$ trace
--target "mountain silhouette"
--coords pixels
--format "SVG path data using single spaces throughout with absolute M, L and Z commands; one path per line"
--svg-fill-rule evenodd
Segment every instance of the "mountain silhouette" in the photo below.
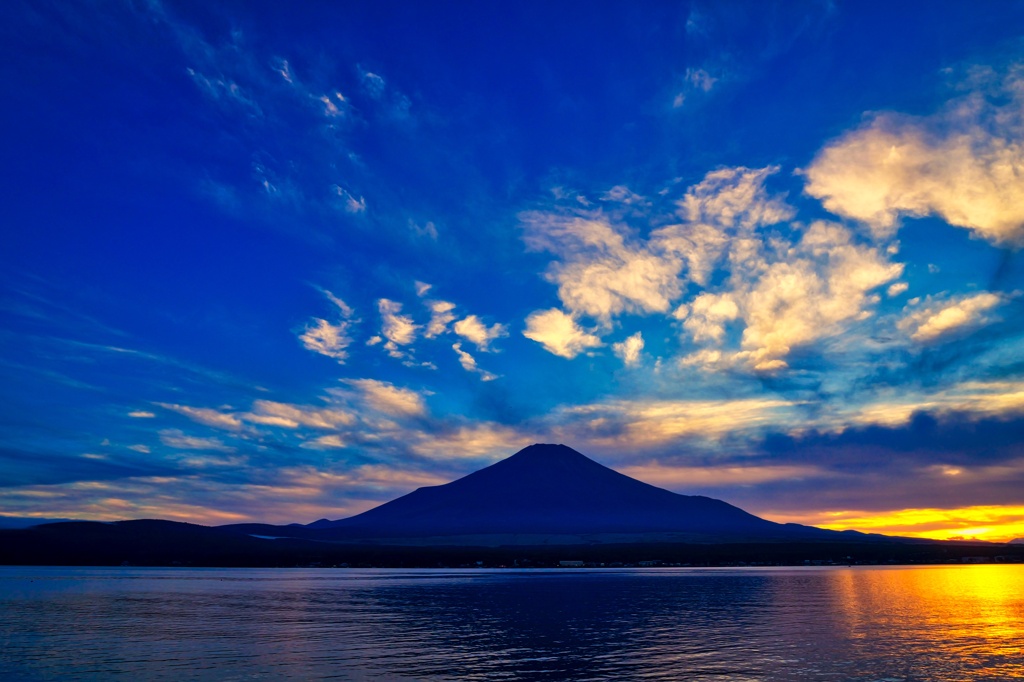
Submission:
M 41 565 L 325 566 L 332 565 L 420 567 L 476 565 L 506 566 L 523 559 L 528 565 L 550 566 L 570 555 L 596 562 L 635 562 L 656 555 L 675 562 L 708 565 L 741 561 L 803 563 L 817 556 L 871 562 L 943 562 L 963 556 L 995 556 L 996 551 L 1022 557 L 1014 544 L 1009 550 L 980 543 L 953 543 L 830 530 L 767 521 L 720 500 L 674 493 L 625 476 L 563 445 L 535 444 L 502 461 L 444 485 L 422 488 L 356 516 L 336 521 L 321 520 L 308 525 L 235 524 L 213 527 L 161 520 L 50 523 L 21 529 L 0 529 L 0 564 Z
M 341 538 L 410 538 L 520 534 L 573 536 L 653 534 L 658 533 L 759 538 L 818 537 L 835 532 L 791 524 L 778 524 L 753 515 L 723 501 L 701 496 L 680 495 L 633 479 L 600 464 L 565 445 L 533 444 L 512 456 L 445 485 L 425 487 L 353 517 L 335 521 L 320 520 L 304 528 L 317 533 L 305 537 Z

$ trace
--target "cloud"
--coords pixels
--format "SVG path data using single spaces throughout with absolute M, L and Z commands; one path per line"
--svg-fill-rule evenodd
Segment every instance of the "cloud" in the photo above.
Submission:
M 557 435 L 571 442 L 585 442 L 598 448 L 629 452 L 662 447 L 685 439 L 691 442 L 713 442 L 742 433 L 761 433 L 784 424 L 795 423 L 803 417 L 797 404 L 787 400 L 772 398 L 744 398 L 732 400 L 631 400 L 619 399 L 559 408 L 552 416 Z
M 999 418 L 1024 412 L 1024 382 L 1014 380 L 996 381 L 967 380 L 929 391 L 905 389 L 878 389 L 877 395 L 858 404 L 844 405 L 832 409 L 830 421 L 822 422 L 821 427 L 839 430 L 851 425 L 878 425 L 893 427 L 910 423 L 916 414 L 924 412 L 944 417 L 953 414 L 970 415 L 974 418 Z
M 705 292 L 699 295 L 687 306 L 681 306 L 673 315 L 678 319 L 685 319 L 683 326 L 692 337 L 695 342 L 722 342 L 725 332 L 725 324 L 739 318 L 740 312 L 734 298 L 729 294 L 716 294 Z
M 355 321 L 350 320 L 354 313 L 353 309 L 342 300 L 326 289 L 316 287 L 338 310 L 343 320 L 333 324 L 321 318 L 312 318 L 298 338 L 305 348 L 312 351 L 333 358 L 343 365 L 348 357 L 347 347 L 352 343 L 350 330 Z
M 619 203 L 628 206 L 633 206 L 645 208 L 650 206 L 650 202 L 644 197 L 634 192 L 624 185 L 615 185 L 601 196 L 601 201 Z
M 186 71 L 200 90 L 213 100 L 239 107 L 243 111 L 249 116 L 259 117 L 264 114 L 254 99 L 251 93 L 234 81 L 220 76 L 207 76 L 192 68 L 187 68 Z
M 507 329 L 504 325 L 497 323 L 488 328 L 476 315 L 470 315 L 455 323 L 454 328 L 455 333 L 475 344 L 480 351 L 487 351 L 491 341 L 508 335 Z
M 329 435 L 320 436 L 302 443 L 300 447 L 307 449 L 319 450 L 340 449 L 349 447 L 350 443 L 344 439 L 340 434 L 331 434 Z
M 247 464 L 248 458 L 244 456 L 218 456 L 187 454 L 178 454 L 172 457 L 179 465 L 191 469 L 227 468 L 232 469 L 236 469 Z
M 820 151 L 806 171 L 807 193 L 821 200 L 826 209 L 836 214 L 866 223 L 876 235 L 885 237 L 897 229 L 901 215 L 916 217 L 936 215 L 952 225 L 970 229 L 975 235 L 997 244 L 1023 244 L 1024 233 L 1024 65 L 1014 64 L 1002 72 L 986 67 L 975 67 L 961 86 L 968 92 L 947 102 L 940 111 L 924 117 L 885 112 L 871 115 L 863 126 L 838 138 Z
M 156 416 L 153 412 L 138 410 L 129 413 L 128 416 L 134 418 L 153 418 Z
M 634 367 L 640 364 L 641 358 L 641 353 L 644 347 L 644 340 L 641 332 L 637 332 L 621 342 L 612 344 L 613 352 L 621 359 L 627 367 Z
M 673 99 L 673 108 L 679 108 L 683 107 L 689 97 L 695 93 L 709 93 L 719 80 L 719 78 L 713 76 L 706 70 L 702 68 L 693 68 L 691 67 L 686 70 L 681 80 L 681 88 L 676 93 Z
M 426 406 L 422 396 L 414 391 L 396 386 L 388 382 L 372 379 L 359 379 L 357 380 L 346 380 L 345 383 L 356 388 L 359 392 L 364 403 L 369 407 L 381 413 L 397 417 L 417 417 L 426 415 Z
M 729 242 L 726 253 L 733 266 L 719 293 L 701 293 L 685 308 L 678 309 L 675 317 L 684 319 L 683 326 L 694 342 L 718 346 L 727 338 L 727 324 L 736 320 L 743 329 L 738 350 L 703 349 L 683 358 L 683 365 L 702 365 L 706 367 L 746 365 L 758 372 L 773 372 L 789 367 L 786 358 L 794 349 L 807 346 L 822 339 L 839 336 L 853 323 L 866 319 L 879 297 L 872 291 L 901 276 L 903 264 L 890 262 L 886 252 L 880 248 L 857 242 L 849 229 L 819 220 L 803 231 L 796 243 L 750 239 Z
M 574 316 L 589 315 L 608 328 L 613 318 L 624 313 L 669 313 L 673 303 L 682 296 L 688 279 L 704 287 L 731 245 L 737 254 L 744 243 L 756 238 L 752 233 L 758 227 L 776 224 L 793 216 L 793 211 L 780 196 L 770 196 L 763 185 L 767 177 L 779 170 L 775 167 L 756 169 L 742 167 L 720 169 L 707 174 L 701 182 L 690 188 L 678 203 L 678 213 L 686 222 L 654 229 L 646 240 L 601 213 L 592 211 L 584 213 L 528 212 L 521 215 L 526 245 L 533 250 L 547 250 L 561 259 L 550 266 L 545 277 L 557 286 L 562 305 Z M 747 266 L 742 262 L 732 262 L 732 268 Z
M 527 328 L 523 332 L 523 336 L 539 343 L 549 352 L 568 359 L 572 359 L 589 348 L 595 348 L 603 345 L 600 339 L 582 329 L 572 317 L 557 309 L 532 312 L 526 319 Z
M 892 298 L 897 296 L 907 291 L 909 287 L 908 283 L 904 282 L 895 282 L 887 288 L 887 295 Z
M 672 301 L 683 293 L 678 275 L 683 264 L 674 254 L 655 253 L 639 240 L 630 238 L 624 227 L 612 224 L 607 218 L 597 213 L 586 216 L 531 212 L 521 216 L 525 229 L 525 241 L 530 249 L 549 251 L 562 258 L 548 269 L 547 279 L 558 286 L 558 295 L 566 309 L 576 315 L 589 315 L 607 326 L 613 317 L 625 312 L 639 313 L 666 312 Z
M 776 481 L 791 481 L 805 479 L 813 479 L 830 475 L 826 470 L 814 465 L 802 465 L 759 463 L 746 465 L 729 463 L 701 466 L 652 463 L 648 464 L 624 466 L 618 469 L 623 474 L 660 487 L 691 489 L 698 487 L 703 489 L 721 487 L 756 485 Z
M 177 429 L 167 429 L 159 432 L 161 442 L 166 446 L 178 449 L 197 450 L 232 453 L 237 450 L 233 447 L 225 445 L 222 441 L 216 438 L 205 438 L 186 435 L 185 433 Z
M 865 532 L 943 540 L 958 539 L 974 539 L 993 542 L 1006 542 L 1015 538 L 1024 537 L 1024 506 L 975 505 L 958 508 L 914 508 L 894 509 L 875 512 L 859 509 L 817 512 L 786 516 L 786 520 L 798 522 L 836 530 L 855 529 Z
M 383 97 L 386 89 L 386 82 L 384 78 L 375 73 L 365 70 L 360 67 L 359 73 L 363 87 L 369 96 L 378 100 Z
M 409 226 L 413 233 L 420 237 L 427 237 L 437 242 L 438 236 L 438 231 L 434 222 L 429 221 L 421 225 L 410 219 L 408 222 Z
M 480 374 L 482 381 L 491 381 L 497 379 L 497 375 L 485 371 L 479 368 L 474 357 L 470 354 L 462 350 L 461 343 L 456 343 L 451 346 L 458 356 L 461 365 L 466 371 Z
M 431 301 L 427 304 L 431 312 L 431 318 L 427 325 L 424 335 L 427 338 L 434 338 L 448 331 L 448 325 L 457 318 L 452 312 L 456 306 L 454 303 L 443 301 Z
M 949 336 L 961 331 L 977 328 L 991 321 L 987 313 L 1005 302 L 1005 297 L 987 291 L 978 294 L 963 296 L 943 301 L 935 300 L 930 297 L 923 302 L 920 307 L 908 313 L 898 324 L 899 329 L 909 334 L 912 340 L 922 343 L 929 343 Z
M 350 426 L 356 423 L 357 417 L 349 411 L 335 408 L 321 408 L 310 406 L 302 406 L 266 400 L 255 400 L 253 406 L 252 411 L 242 416 L 247 422 L 293 429 L 303 426 L 318 429 L 333 429 L 346 426 Z
M 366 200 L 361 196 L 357 198 L 347 190 L 335 184 L 334 189 L 335 193 L 341 200 L 344 211 L 350 214 L 360 214 L 366 212 Z
M 379 463 L 333 466 L 324 463 L 315 466 L 299 464 L 264 470 L 248 467 L 249 481 L 239 482 L 232 473 L 247 462 L 243 456 L 184 454 L 173 456 L 180 468 L 202 469 L 202 476 L 188 470 L 160 476 L 138 476 L 112 481 L 81 481 L 57 485 L 26 486 L 0 491 L 0 501 L 6 509 L 24 509 L 28 501 L 42 499 L 62 517 L 112 521 L 130 518 L 159 518 L 214 525 L 243 522 L 281 523 L 308 522 L 327 515 L 331 518 L 345 518 L 422 486 L 443 484 L 450 479 L 434 471 L 424 471 L 408 466 L 400 467 Z
M 344 187 L 354 176 L 339 184 L 339 173 L 349 175 L 339 159 L 354 159 L 347 135 L 362 118 L 351 114 L 356 110 L 337 85 L 309 74 L 304 81 L 293 63 L 281 56 L 261 52 L 244 31 L 235 26 L 224 39 L 208 40 L 205 32 L 176 15 L 177 11 L 156 0 L 132 4 L 148 24 L 157 26 L 180 51 L 181 66 L 199 93 L 230 118 L 219 137 L 232 140 L 219 155 L 246 156 L 232 159 L 220 168 L 204 169 L 204 173 L 219 174 L 219 179 L 206 176 L 204 193 L 214 198 L 225 210 L 248 217 L 258 216 L 279 229 L 300 223 L 302 236 L 320 241 L 331 239 L 324 226 L 338 210 L 347 215 L 366 213 L 367 199 Z M 252 182 L 235 182 L 234 165 L 247 161 L 252 165 Z M 258 196 L 285 210 L 286 221 L 276 211 L 268 213 L 266 203 L 253 201 Z M 407 99 L 395 93 L 391 110 L 398 112 Z M 295 220 L 295 213 L 320 220 Z M 303 159 L 299 164 L 278 159 Z M 317 69 L 322 74 L 334 69 Z
M 323 105 L 323 115 L 329 117 L 336 117 L 345 115 L 345 108 L 346 100 L 340 92 L 335 92 L 330 95 L 323 95 L 318 98 Z
M 352 339 L 348 332 L 351 323 L 343 320 L 337 324 L 332 324 L 323 319 L 313 318 L 303 331 L 299 338 L 305 348 L 312 351 L 333 358 L 343 365 L 348 357 L 347 347 L 351 344 Z
M 546 277 L 558 286 L 558 294 L 566 311 L 561 317 L 537 311 L 528 322 L 527 336 L 536 340 L 542 320 L 554 339 L 575 339 L 576 321 L 585 315 L 596 319 L 603 333 L 621 313 L 665 314 L 679 321 L 692 343 L 702 346 L 683 358 L 686 365 L 746 367 L 765 373 L 788 368 L 785 358 L 794 349 L 840 333 L 851 323 L 863 319 L 878 297 L 870 291 L 900 276 L 903 265 L 889 262 L 887 250 L 860 243 L 844 227 L 819 221 L 808 228 L 772 231 L 766 230 L 795 216 L 782 195 L 770 195 L 764 184 L 778 167 L 753 168 L 739 167 L 714 170 L 687 190 L 676 206 L 683 222 L 653 229 L 645 240 L 599 212 L 530 212 L 521 215 L 529 248 L 550 251 L 561 259 L 549 267 Z M 572 358 L 582 350 L 577 344 L 551 342 L 547 349 Z M 731 325 L 742 335 L 738 349 L 721 348 L 736 341 L 728 332 Z M 677 303 L 693 284 L 698 291 L 689 302 Z
M 679 214 L 689 223 L 716 227 L 725 230 L 749 231 L 759 227 L 777 224 L 790 219 L 795 215 L 794 209 L 786 203 L 784 195 L 770 196 L 764 186 L 767 178 L 779 171 L 779 166 L 770 166 L 758 169 L 742 167 L 722 168 L 708 173 L 700 183 L 690 188 L 678 203 Z
M 223 412 L 209 408 L 199 408 L 177 404 L 161 403 L 155 403 L 161 407 L 179 413 L 198 423 L 213 427 L 231 431 L 239 431 L 243 429 L 244 425 L 240 418 L 236 415 Z
M 324 294 L 327 299 L 338 308 L 343 318 L 351 318 L 354 314 L 354 310 L 341 299 L 333 294 L 331 291 L 319 287 L 315 287 Z
M 358 71 L 363 91 L 373 100 L 379 103 L 391 118 L 400 120 L 410 118 L 411 102 L 408 97 L 391 87 L 383 77 L 378 74 L 365 69 L 359 65 Z
M 421 298 L 425 297 L 429 292 L 433 288 L 431 284 L 423 282 L 416 280 L 418 281 L 414 281 L 414 285 L 417 296 Z
M 742 309 L 747 326 L 744 330 L 741 345 L 757 369 L 760 364 L 778 362 L 793 349 L 821 338 L 835 336 L 844 331 L 847 323 L 869 316 L 868 307 L 878 301 L 870 294 L 873 290 L 899 277 L 904 269 L 902 264 L 889 262 L 885 254 L 878 249 L 855 243 L 850 232 L 840 226 L 818 221 L 807 230 L 795 249 L 790 250 L 787 258 L 770 263 L 762 276 L 743 292 Z
M 491 460 L 506 456 L 538 440 L 535 436 L 511 427 L 492 423 L 482 422 L 438 431 L 415 442 L 412 447 L 413 451 L 423 456 L 439 459 L 487 457 Z
M 743 167 L 723 168 L 708 173 L 701 182 L 690 188 L 677 203 L 677 212 L 684 222 L 658 229 L 651 234 L 654 249 L 680 260 L 685 265 L 688 278 L 701 287 L 706 286 L 713 272 L 726 265 L 731 269 L 751 266 L 743 256 L 764 239 L 754 231 L 760 228 L 775 225 L 792 218 L 796 212 L 785 202 L 784 195 L 771 196 L 764 187 L 767 178 L 779 171 L 777 166 L 755 169 Z M 723 263 L 723 257 L 729 250 L 734 253 L 729 263 Z
M 415 341 L 419 326 L 414 323 L 411 317 L 400 314 L 403 306 L 399 303 L 382 297 L 378 302 L 378 307 L 382 320 L 381 334 L 386 340 L 384 347 L 393 358 L 406 358 L 407 354 L 398 347 L 411 345 Z

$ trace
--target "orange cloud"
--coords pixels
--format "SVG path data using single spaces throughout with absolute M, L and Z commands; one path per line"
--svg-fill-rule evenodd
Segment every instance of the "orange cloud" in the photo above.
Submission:
M 766 517 L 778 522 L 794 522 L 836 530 L 854 530 L 881 534 L 942 540 L 955 539 L 974 539 L 992 542 L 1006 542 L 1013 539 L 1024 537 L 1024 506 L 993 506 L 974 506 L 956 509 L 917 508 L 875 512 L 859 510 L 823 511 L 798 514 L 781 514 L 765 513 Z

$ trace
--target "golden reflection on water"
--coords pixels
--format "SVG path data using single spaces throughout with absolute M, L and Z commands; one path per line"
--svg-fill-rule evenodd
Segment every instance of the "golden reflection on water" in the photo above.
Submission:
M 902 656 L 913 650 L 928 658 L 943 657 L 948 670 L 969 673 L 972 678 L 1005 679 L 1024 679 L 1024 566 L 1016 565 L 928 566 L 913 570 L 894 568 L 890 570 L 845 570 L 832 581 L 837 618 L 833 626 L 844 630 L 848 641 L 885 641 Z
M 780 682 L 1024 680 L 1024 565 L 953 565 L 765 568 L 505 571 L 181 569 L 0 568 L 0 679 L 151 680 L 299 679 L 530 680 L 729 680 L 733 682 Z

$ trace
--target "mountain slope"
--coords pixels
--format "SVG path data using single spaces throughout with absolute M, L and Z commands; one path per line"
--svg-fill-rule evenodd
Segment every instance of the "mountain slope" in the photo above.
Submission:
M 701 496 L 680 495 L 631 478 L 602 465 L 563 445 L 536 444 L 488 467 L 444 485 L 423 488 L 351 518 L 335 521 L 322 520 L 307 527 L 323 537 L 378 538 L 497 534 L 566 535 L 672 533 L 758 537 L 804 537 L 830 535 L 829 531 L 767 521 L 719 500 Z

